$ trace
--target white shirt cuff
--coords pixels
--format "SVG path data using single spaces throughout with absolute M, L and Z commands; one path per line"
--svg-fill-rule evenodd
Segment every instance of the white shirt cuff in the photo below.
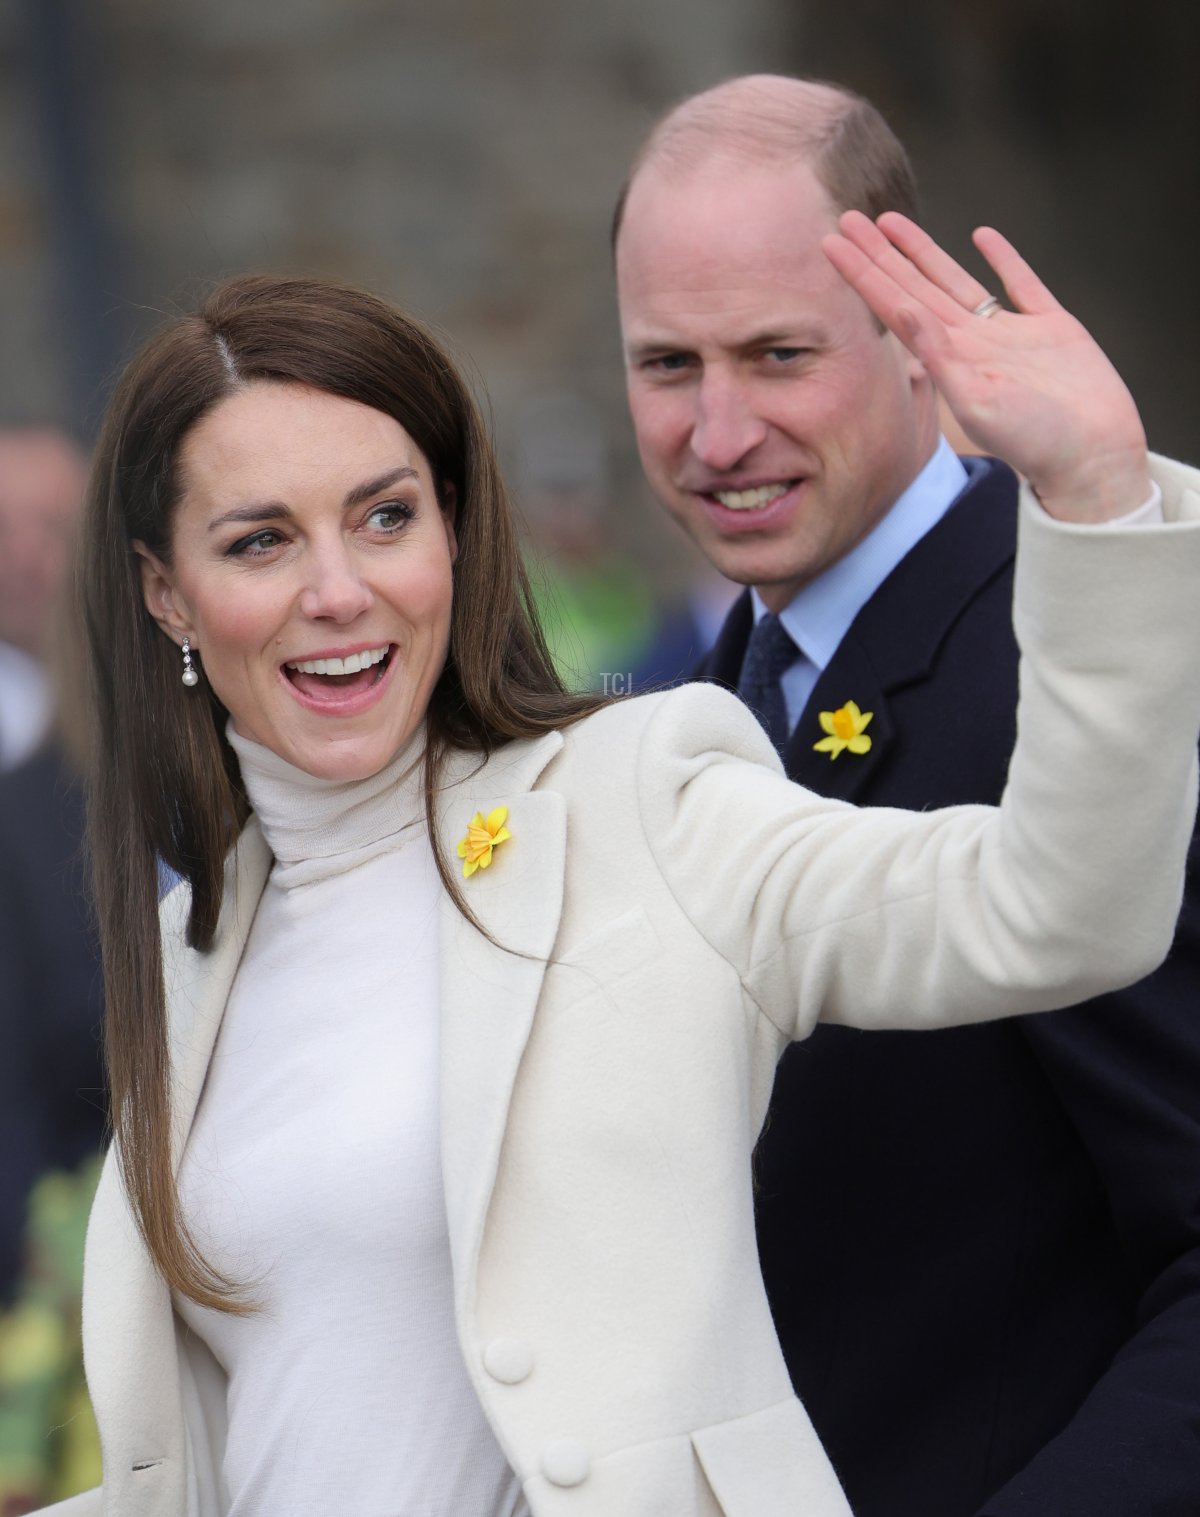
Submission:
M 1150 495 L 1141 506 L 1120 516 L 1093 523 L 1075 523 L 1088 529 L 1122 528 L 1136 526 L 1162 524 L 1164 520 L 1162 491 L 1157 482 L 1152 481 Z M 1040 509 L 1045 511 L 1035 493 L 1030 492 Z
M 1160 487 L 1156 482 L 1152 482 L 1151 493 L 1148 499 L 1138 508 L 1121 516 L 1108 520 L 1100 525 L 1110 527 L 1121 527 L 1160 524 L 1164 521 L 1163 508 L 1163 495 Z

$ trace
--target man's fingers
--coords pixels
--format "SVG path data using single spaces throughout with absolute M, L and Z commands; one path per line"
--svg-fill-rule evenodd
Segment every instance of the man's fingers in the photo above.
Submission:
M 861 212 L 849 211 L 839 217 L 839 228 L 842 234 L 915 301 L 926 307 L 935 316 L 950 325 L 958 324 L 987 293 L 980 286 L 977 298 L 968 306 L 951 294 L 893 242 L 890 236 Z M 942 254 L 941 272 L 957 267 L 947 255 Z M 888 220 L 918 231 L 912 224 L 894 214 Z M 971 278 L 958 270 L 963 281 Z M 927 239 L 930 248 L 937 246 Z
M 861 297 L 874 314 L 920 358 L 939 349 L 945 325 L 927 309 L 924 302 L 915 299 L 853 242 L 839 234 L 830 234 L 822 239 L 823 250 L 839 273 Z
M 839 219 L 839 233 L 869 264 L 949 326 L 957 326 L 993 293 L 947 254 L 926 232 L 900 213 L 886 211 L 876 223 L 859 211 L 847 211 Z M 972 235 L 976 246 L 997 274 L 1012 305 L 1022 313 L 1036 315 L 1062 311 L 1060 303 L 1007 239 L 993 228 L 981 227 Z M 875 297 L 868 303 L 884 298 L 884 286 L 873 280 L 863 287 L 866 276 L 860 265 L 853 264 L 855 275 L 845 274 L 863 295 L 868 287 Z
M 1033 270 L 1012 245 L 1001 233 L 990 227 L 979 227 L 973 234 L 972 241 L 1000 278 L 1009 298 L 1016 309 L 1027 314 L 1047 314 L 1062 310 L 1061 305 Z
M 923 229 L 906 217 L 896 212 L 886 212 L 879 217 L 877 225 L 889 242 L 905 256 L 928 279 L 943 291 L 968 313 L 972 312 L 992 293 L 942 249 Z
M 875 314 L 890 327 L 894 327 L 896 313 L 905 293 L 889 275 L 885 273 L 849 238 L 840 234 L 830 234 L 822 239 L 822 248 L 837 271 L 861 297 Z

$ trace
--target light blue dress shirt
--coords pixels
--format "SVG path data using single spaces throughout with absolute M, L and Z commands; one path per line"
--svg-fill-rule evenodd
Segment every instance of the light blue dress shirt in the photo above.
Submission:
M 942 436 L 928 462 L 875 527 L 851 551 L 802 588 L 780 614 L 780 619 L 802 653 L 781 679 L 790 730 L 794 728 L 814 687 L 858 613 L 899 562 L 944 515 L 968 482 L 970 469 L 985 465 L 961 460 Z M 756 589 L 751 592 L 755 623 L 768 611 Z

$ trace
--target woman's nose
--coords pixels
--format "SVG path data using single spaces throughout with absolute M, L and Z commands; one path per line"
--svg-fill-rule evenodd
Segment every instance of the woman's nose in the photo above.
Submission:
M 300 598 L 300 608 L 304 615 L 312 619 L 326 619 L 341 623 L 350 623 L 370 607 L 373 596 L 351 554 L 342 545 L 312 554 L 308 568 L 308 577 Z

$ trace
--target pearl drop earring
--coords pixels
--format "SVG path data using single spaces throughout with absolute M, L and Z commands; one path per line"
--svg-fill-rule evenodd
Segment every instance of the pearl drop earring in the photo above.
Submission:
M 182 683 L 188 687 L 193 687 L 198 684 L 199 676 L 193 665 L 189 640 L 185 636 L 181 648 L 183 663 Z

